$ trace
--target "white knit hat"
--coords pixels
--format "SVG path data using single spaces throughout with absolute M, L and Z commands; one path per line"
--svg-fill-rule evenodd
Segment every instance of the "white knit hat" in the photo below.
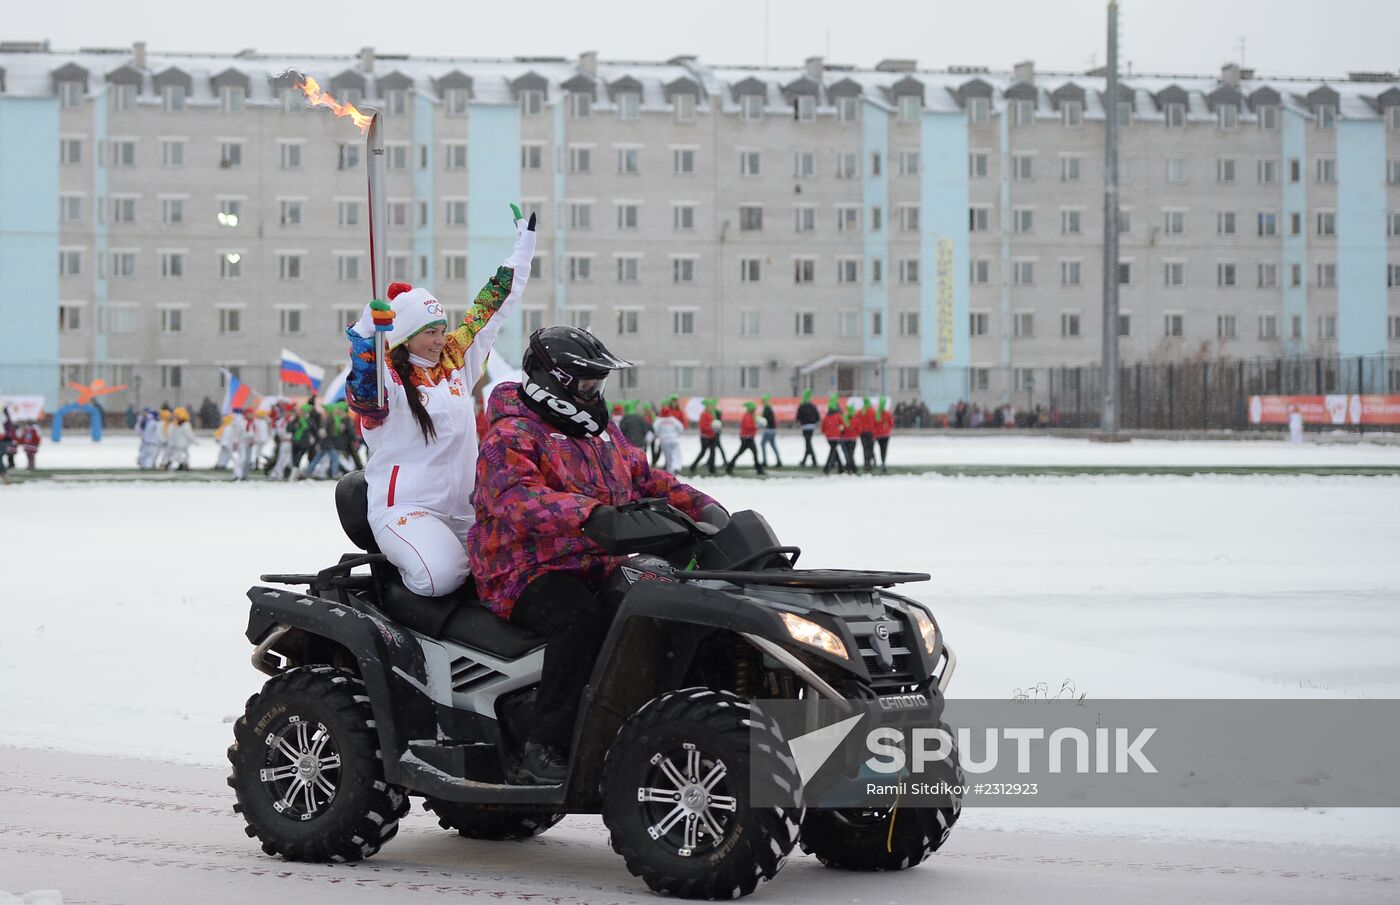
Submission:
M 402 282 L 390 283 L 387 291 L 388 299 L 395 316 L 392 329 L 387 336 L 388 348 L 393 349 L 405 342 L 426 328 L 439 325 L 446 326 L 448 322 L 444 308 L 429 290 L 423 287 L 414 287 Z

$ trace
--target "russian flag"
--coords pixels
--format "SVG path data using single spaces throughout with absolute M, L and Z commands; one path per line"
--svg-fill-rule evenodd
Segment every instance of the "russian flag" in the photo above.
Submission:
M 236 409 L 244 409 L 255 403 L 258 398 L 250 386 L 242 383 L 239 379 L 226 369 L 221 369 L 226 385 L 226 389 L 221 408 L 221 414 L 230 414 Z
M 305 361 L 290 351 L 283 348 L 281 364 L 281 381 L 285 384 L 301 385 L 309 388 L 313 394 L 318 393 L 325 373 L 324 368 L 313 365 Z
M 320 399 L 322 406 L 345 400 L 345 386 L 351 366 L 346 365 L 336 377 L 326 385 L 326 388 Z

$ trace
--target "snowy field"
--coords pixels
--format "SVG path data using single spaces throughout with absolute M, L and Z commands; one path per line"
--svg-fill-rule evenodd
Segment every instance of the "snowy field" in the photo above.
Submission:
M 803 566 L 875 567 L 927 571 L 935 578 L 912 593 L 931 602 L 960 661 L 952 696 L 1004 698 L 1043 683 L 1054 693 L 1067 681 L 1091 697 L 1397 697 L 1400 688 L 1400 571 L 1394 564 L 1400 530 L 1400 477 L 1198 477 L 959 478 L 932 476 L 761 482 L 701 477 L 696 483 L 732 508 L 763 511 L 784 541 L 804 547 Z M 0 645 L 0 744 L 170 760 L 199 765 L 221 764 L 236 714 L 263 678 L 248 664 L 245 592 L 261 572 L 314 570 L 350 551 L 334 516 L 330 484 L 67 484 L 40 482 L 0 488 L 4 525 L 5 630 Z M 1400 847 L 1400 814 L 1386 810 L 1049 811 L 969 810 L 959 828 L 1100 834 L 1118 837 Z M 1245 451 L 1351 456 L 1394 451 L 1238 444 Z M 929 450 L 964 441 L 919 440 Z M 601 823 L 582 826 L 603 845 Z M 1062 441 L 1033 440 L 1048 449 Z
M 1084 439 L 1047 436 L 1004 435 L 990 430 L 894 436 L 890 448 L 889 465 L 1202 466 L 1365 466 L 1400 467 L 1400 443 L 1366 442 L 1340 442 L 1328 435 L 1309 435 L 1306 443 L 1293 445 L 1277 433 L 1250 440 L 1135 440 L 1129 443 L 1103 444 Z M 45 441 L 40 450 L 38 465 L 46 469 L 134 468 L 138 444 L 135 435 L 120 429 L 108 433 L 100 444 L 93 444 L 86 434 L 70 431 L 60 443 Z M 781 432 L 778 441 L 783 463 L 796 464 L 803 455 L 803 441 L 797 432 Z M 192 468 L 212 468 L 218 451 L 211 437 L 201 436 L 192 451 Z M 688 466 L 700 447 L 692 430 L 683 441 L 684 460 Z M 722 442 L 727 454 L 732 455 L 738 445 L 737 436 L 727 433 Z M 825 463 L 827 444 L 818 436 L 815 442 L 821 462 Z

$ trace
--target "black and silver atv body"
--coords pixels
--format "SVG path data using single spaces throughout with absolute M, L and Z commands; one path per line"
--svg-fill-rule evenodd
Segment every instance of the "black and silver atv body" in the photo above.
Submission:
M 365 484 L 359 472 L 343 477 L 335 492 L 343 528 L 363 551 L 313 575 L 268 575 L 248 592 L 253 664 L 271 677 L 238 722 L 230 755 L 239 809 L 267 852 L 295 860 L 353 860 L 373 854 L 393 833 L 411 795 L 422 796 L 444 826 L 477 838 L 522 838 L 545 830 L 566 813 L 601 813 L 630 870 L 658 890 L 695 898 L 728 898 L 748 893 L 779 870 L 808 822 L 803 846 L 834 868 L 879 869 L 913 866 L 938 847 L 957 816 L 958 802 L 931 815 L 899 811 L 893 832 L 881 812 L 804 810 L 798 777 L 777 724 L 752 705 L 757 699 L 815 697 L 845 702 L 900 694 L 938 711 L 956 662 L 930 612 L 885 588 L 929 577 L 915 573 L 796 570 L 797 548 L 781 546 L 757 513 L 736 512 L 723 527 L 696 523 L 658 500 L 627 504 L 584 528 L 608 553 L 631 554 L 602 593 L 617 612 L 581 701 L 566 783 L 555 786 L 513 784 L 544 657 L 543 640 L 493 615 L 467 590 L 449 598 L 420 598 L 405 590 L 394 567 L 376 550 L 365 514 Z M 749 807 L 750 770 L 774 771 L 796 790 L 790 808 Z M 796 640 L 784 616 L 812 622 L 841 640 L 845 658 Z M 754 731 L 771 734 L 771 744 L 750 745 Z

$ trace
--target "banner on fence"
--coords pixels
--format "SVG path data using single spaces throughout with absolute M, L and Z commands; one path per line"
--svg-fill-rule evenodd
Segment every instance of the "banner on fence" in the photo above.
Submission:
M 15 422 L 36 421 L 42 420 L 44 409 L 44 397 L 40 395 L 14 395 L 12 396 L 0 396 L 0 411 L 7 411 Z
M 1287 424 L 1290 412 L 1296 408 L 1306 424 L 1355 425 L 1400 425 L 1400 395 L 1359 394 L 1336 394 L 1332 395 L 1256 395 L 1249 398 L 1249 422 L 1254 425 Z

